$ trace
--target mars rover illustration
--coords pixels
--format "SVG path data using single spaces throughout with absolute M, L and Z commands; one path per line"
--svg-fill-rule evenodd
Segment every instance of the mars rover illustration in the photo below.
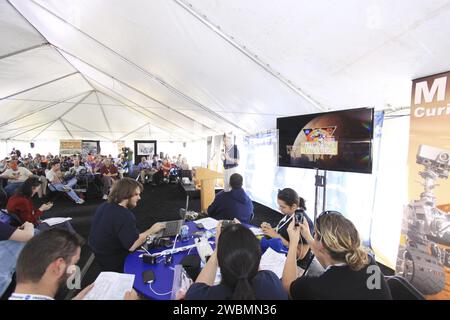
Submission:
M 420 145 L 416 157 L 416 162 L 425 168 L 418 173 L 423 180 L 424 191 L 420 195 L 420 199 L 412 201 L 406 208 L 402 228 L 402 238 L 397 265 L 397 272 L 404 277 L 425 295 L 432 295 L 441 292 L 446 284 L 446 272 L 450 271 L 450 214 L 438 208 L 436 204 L 436 198 L 434 192 L 438 179 L 448 179 L 450 164 L 450 151 L 435 148 L 430 146 Z

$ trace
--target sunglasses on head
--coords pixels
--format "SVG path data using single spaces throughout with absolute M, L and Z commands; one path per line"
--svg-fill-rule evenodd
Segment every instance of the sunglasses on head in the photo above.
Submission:
M 329 215 L 342 215 L 340 212 L 332 210 L 326 210 L 328 211 L 324 211 L 316 218 L 315 225 L 316 232 L 321 236 L 321 231 L 320 222 L 323 217 Z

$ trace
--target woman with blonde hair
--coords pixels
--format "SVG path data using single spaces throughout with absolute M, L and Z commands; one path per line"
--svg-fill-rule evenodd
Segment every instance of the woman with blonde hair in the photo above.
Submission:
M 290 238 L 288 254 L 282 277 L 283 285 L 293 299 L 387 299 L 391 299 L 391 295 L 383 275 L 373 258 L 362 246 L 358 232 L 352 222 L 336 211 L 325 211 L 316 219 L 314 238 L 310 232 L 309 227 L 306 221 L 295 227 L 295 220 L 291 222 L 287 230 Z M 313 277 L 306 275 L 297 279 L 296 274 L 296 254 L 298 242 L 301 236 L 305 238 L 317 259 L 325 269 L 324 273 L 317 277 Z

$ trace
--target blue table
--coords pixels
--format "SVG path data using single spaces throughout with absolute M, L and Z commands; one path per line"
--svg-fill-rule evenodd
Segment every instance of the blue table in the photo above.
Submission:
M 194 247 L 186 251 L 173 254 L 173 260 L 171 265 L 165 265 L 164 261 L 164 257 L 159 257 L 156 264 L 145 264 L 139 256 L 144 253 L 142 250 L 129 254 L 126 259 L 124 265 L 124 273 L 136 275 L 133 286 L 136 291 L 148 298 L 155 300 L 168 300 L 171 298 L 174 272 L 175 265 L 180 264 L 182 259 L 189 254 L 198 254 L 197 249 Z M 287 249 L 282 244 L 281 239 L 277 238 L 269 240 L 263 238 L 261 242 L 261 248 L 264 253 L 268 246 L 278 252 L 286 253 Z M 189 229 L 189 240 L 185 242 L 177 241 L 175 248 L 182 247 L 194 244 L 194 233 L 199 232 L 204 232 L 207 230 L 197 228 L 194 222 L 187 222 Z M 155 280 L 150 285 L 143 282 L 142 273 L 149 269 L 153 271 L 155 276 Z M 167 248 L 149 250 L 151 254 L 167 250 Z M 243 224 L 248 228 L 253 227 L 248 224 Z M 213 250 L 216 246 L 212 244 Z M 212 237 L 209 241 L 215 240 Z
M 156 300 L 170 300 L 171 294 L 175 265 L 180 264 L 182 259 L 189 254 L 198 254 L 195 247 L 189 250 L 177 253 L 173 255 L 173 261 L 171 265 L 164 265 L 164 257 L 159 257 L 156 264 L 145 264 L 139 256 L 144 253 L 141 251 L 137 251 L 127 256 L 124 266 L 124 273 L 135 275 L 134 285 L 133 286 L 136 291 L 148 298 Z M 194 244 L 194 240 L 193 233 L 200 231 L 207 231 L 204 229 L 198 229 L 194 222 L 187 222 L 186 224 L 189 228 L 189 240 L 185 242 L 177 241 L 176 248 Z M 154 272 L 155 280 L 150 285 L 143 283 L 142 272 L 149 269 L 150 269 Z M 149 250 L 150 253 L 154 253 L 166 250 L 166 248 Z

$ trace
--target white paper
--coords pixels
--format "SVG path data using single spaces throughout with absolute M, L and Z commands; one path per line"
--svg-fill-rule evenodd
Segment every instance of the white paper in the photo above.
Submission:
M 201 223 L 204 227 L 207 231 L 208 230 L 216 228 L 217 225 L 219 221 L 213 218 L 209 217 L 201 219 L 195 221 L 195 224 L 197 224 Z
M 216 285 L 220 284 L 221 280 L 221 272 L 219 267 L 218 266 L 216 273 L 215 279 L 214 281 L 214 285 Z
M 131 291 L 133 286 L 135 275 L 130 274 L 126 274 L 111 272 L 101 272 L 95 281 L 93 287 L 86 295 L 83 300 L 123 300 L 126 292 Z
M 282 276 L 284 267 L 286 259 L 286 256 L 273 250 L 272 248 L 268 248 L 265 252 L 261 258 L 260 265 L 260 270 L 268 270 L 273 271 L 281 280 Z
M 64 218 L 62 217 L 56 217 L 54 218 L 50 218 L 42 221 L 42 223 L 45 223 L 49 225 L 50 226 L 52 226 L 63 223 L 72 219 L 71 217 Z
M 261 228 L 254 227 L 250 227 L 250 229 L 253 233 L 255 236 L 264 235 L 264 234 Z

